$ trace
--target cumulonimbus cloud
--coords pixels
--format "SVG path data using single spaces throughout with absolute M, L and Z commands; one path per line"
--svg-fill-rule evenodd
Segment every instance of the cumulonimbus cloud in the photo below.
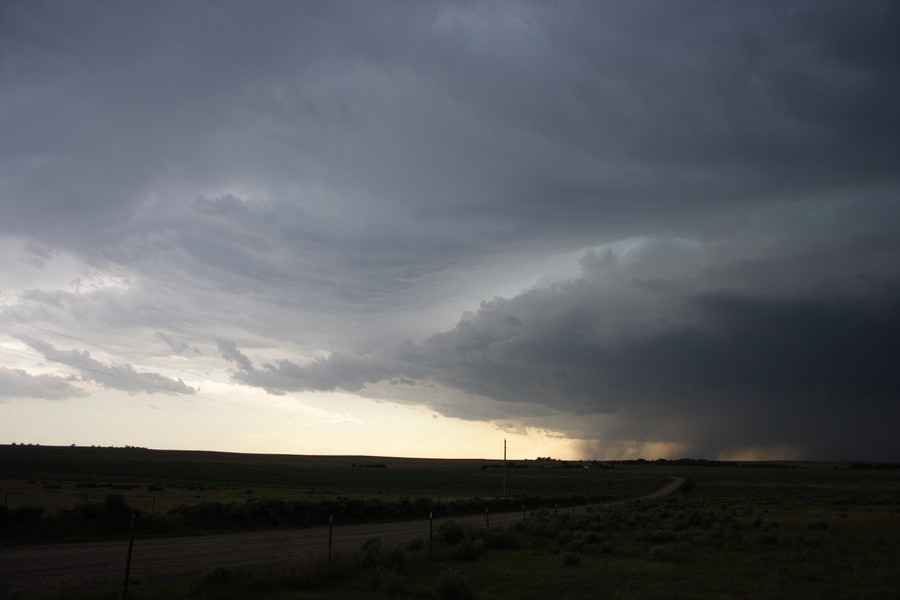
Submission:
M 450 330 L 436 333 L 419 343 L 407 342 L 361 356 L 337 354 L 302 365 L 284 359 L 257 369 L 231 344 L 219 344 L 222 355 L 237 365 L 236 380 L 278 393 L 296 390 L 362 390 L 368 385 L 396 378 L 441 384 L 487 402 L 502 403 L 504 415 L 534 420 L 536 414 L 590 416 L 600 423 L 607 414 L 627 436 L 653 429 L 651 435 L 708 453 L 728 446 L 729 437 L 760 446 L 798 444 L 802 452 L 846 451 L 834 429 L 866 426 L 884 440 L 883 410 L 900 391 L 900 379 L 892 360 L 900 332 L 900 288 L 888 284 L 854 297 L 850 279 L 823 270 L 816 277 L 820 286 L 761 289 L 755 284 L 762 268 L 777 276 L 778 263 L 761 261 L 748 266 L 744 262 L 712 257 L 685 240 L 644 240 L 623 251 L 589 252 L 583 259 L 580 277 L 484 302 Z M 454 417 L 481 419 L 485 412 L 475 404 L 461 402 L 450 408 Z M 753 273 L 737 276 L 742 266 Z M 431 406 L 447 413 L 448 406 Z M 791 262 L 785 255 L 781 268 Z

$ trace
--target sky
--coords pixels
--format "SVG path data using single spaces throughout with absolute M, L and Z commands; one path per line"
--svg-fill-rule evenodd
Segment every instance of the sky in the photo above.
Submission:
M 7 0 L 0 4 L 0 443 L 107 445 L 274 453 L 499 458 L 506 438 L 510 457 L 774 459 L 900 461 L 900 4 L 890 1 L 520 1 L 138 2 Z

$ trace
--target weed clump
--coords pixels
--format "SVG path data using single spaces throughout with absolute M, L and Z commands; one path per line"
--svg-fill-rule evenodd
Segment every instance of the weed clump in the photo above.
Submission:
M 372 568 L 382 566 L 382 542 L 380 538 L 376 537 L 370 537 L 361 545 L 359 552 L 359 559 L 360 563 L 363 568 Z
M 387 568 L 383 566 L 377 566 L 366 571 L 366 579 L 367 585 L 370 590 L 379 592 L 384 596 L 392 598 L 400 596 L 404 593 L 406 585 L 403 577 L 395 568 Z
M 812 520 L 807 523 L 807 529 L 817 531 L 827 531 L 829 527 L 827 520 L 821 519 L 823 520 Z
M 464 561 L 476 561 L 482 554 L 484 550 L 484 544 L 483 540 L 479 539 L 477 540 L 466 540 L 455 547 L 452 553 L 453 558 Z
M 435 596 L 440 600 L 472 600 L 475 594 L 473 585 L 466 575 L 460 571 L 451 567 L 448 567 L 439 572 L 435 580 Z
M 437 537 L 445 543 L 452 546 L 462 540 L 464 536 L 464 532 L 462 526 L 457 522 L 453 520 L 447 520 L 440 525 L 436 533 Z

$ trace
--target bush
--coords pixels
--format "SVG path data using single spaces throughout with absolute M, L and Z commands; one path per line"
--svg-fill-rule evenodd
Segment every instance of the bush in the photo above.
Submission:
M 106 497 L 104 504 L 104 511 L 109 517 L 124 519 L 130 516 L 134 511 L 126 504 L 124 496 L 120 494 L 111 494 Z
M 579 566 L 581 559 L 581 554 L 577 552 L 565 552 L 562 558 L 564 566 Z
M 828 522 L 825 520 L 814 520 L 807 523 L 807 529 L 811 530 L 815 530 L 824 531 L 828 530 L 829 526 Z
M 44 507 L 39 505 L 24 505 L 8 511 L 4 508 L 4 520 L 8 520 L 11 524 L 22 523 L 32 524 L 38 522 L 41 518 L 44 512 Z
M 227 567 L 219 566 L 205 572 L 200 581 L 200 586 L 209 589 L 215 589 L 227 586 L 232 585 L 235 579 L 233 571 Z
M 521 531 L 508 528 L 502 529 L 495 529 L 488 531 L 485 540 L 486 547 L 496 549 L 512 549 L 525 548 L 530 546 L 530 541 Z
M 288 572 L 288 579 L 292 586 L 304 589 L 315 589 L 339 577 L 355 576 L 358 572 L 358 564 L 349 557 L 338 554 L 329 559 L 325 553 L 314 555 L 302 561 L 292 562 Z
M 369 568 L 381 566 L 382 560 L 381 552 L 382 546 L 382 542 L 380 538 L 376 537 L 370 537 L 361 545 L 359 552 L 360 563 L 365 568 Z
M 386 596 L 393 597 L 401 594 L 404 587 L 404 582 L 402 576 L 393 568 L 389 569 L 382 566 L 377 566 L 366 571 L 366 578 L 367 586 L 370 590 L 382 592 Z
M 657 562 L 661 562 L 669 560 L 669 555 L 663 547 L 653 547 L 650 552 L 650 559 Z
M 446 568 L 439 572 L 435 580 L 435 596 L 441 600 L 472 600 L 474 597 L 474 589 L 468 578 L 461 572 L 452 568 Z
M 407 552 L 414 553 L 420 552 L 424 549 L 425 545 L 425 540 L 421 537 L 417 537 L 408 541 L 404 547 Z
M 454 559 L 467 561 L 476 561 L 482 555 L 484 548 L 484 543 L 481 539 L 474 541 L 470 540 L 466 540 L 455 548 L 452 554 Z
M 392 598 L 400 596 L 404 594 L 406 586 L 403 576 L 395 570 L 392 569 L 386 573 L 381 583 L 379 590 L 383 595 Z
M 437 538 L 452 546 L 464 538 L 464 534 L 462 526 L 454 520 L 447 520 L 440 525 L 437 531 Z

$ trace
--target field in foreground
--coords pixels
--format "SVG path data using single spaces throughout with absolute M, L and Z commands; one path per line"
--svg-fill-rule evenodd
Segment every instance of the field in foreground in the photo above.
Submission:
M 341 524 L 469 514 L 489 509 L 495 512 L 559 504 L 566 506 L 636 497 L 652 492 L 666 482 L 666 476 L 654 471 L 623 467 L 612 469 L 598 462 L 592 470 L 553 461 L 510 461 L 504 474 L 501 461 L 447 460 L 327 456 L 286 456 L 107 448 L 0 446 L 0 494 L 5 502 L 1 510 L 6 525 L 0 532 L 0 544 L 10 545 L 114 538 L 127 528 L 132 513 L 137 512 L 140 536 L 165 536 L 321 525 L 332 519 Z
M 361 542 L 356 550 L 337 553 L 329 565 L 323 555 L 270 568 L 214 568 L 206 573 L 174 579 L 143 581 L 137 589 L 140 598 L 621 598 L 900 598 L 900 471 L 848 468 L 847 464 L 805 464 L 698 466 L 668 463 L 645 463 L 590 471 L 585 481 L 584 470 L 520 469 L 508 472 L 510 489 L 514 482 L 578 496 L 578 488 L 628 491 L 653 489 L 670 476 L 689 477 L 693 489 L 664 500 L 594 508 L 573 517 L 568 509 L 552 506 L 529 511 L 527 519 L 509 527 L 488 529 L 484 524 L 440 525 L 432 554 L 424 536 L 415 536 L 398 545 L 376 538 Z M 366 458 L 273 457 L 273 461 L 306 461 L 306 468 L 366 473 L 361 477 L 382 477 L 375 496 L 384 500 L 404 493 L 421 499 L 427 487 L 415 487 L 417 469 L 422 481 L 455 481 L 457 495 L 445 497 L 461 499 L 472 491 L 485 498 L 492 497 L 478 488 L 463 487 L 469 476 L 476 486 L 497 483 L 499 471 L 481 468 L 481 461 L 400 461 Z M 121 585 L 81 595 L 85 599 L 122 597 Z M 48 477 L 30 480 L 38 482 L 97 481 L 96 471 L 83 479 Z M 306 494 L 306 482 L 296 491 L 285 483 L 267 489 Z M 366 495 L 367 485 L 333 491 Z M 215 488 L 227 489 L 223 480 Z

